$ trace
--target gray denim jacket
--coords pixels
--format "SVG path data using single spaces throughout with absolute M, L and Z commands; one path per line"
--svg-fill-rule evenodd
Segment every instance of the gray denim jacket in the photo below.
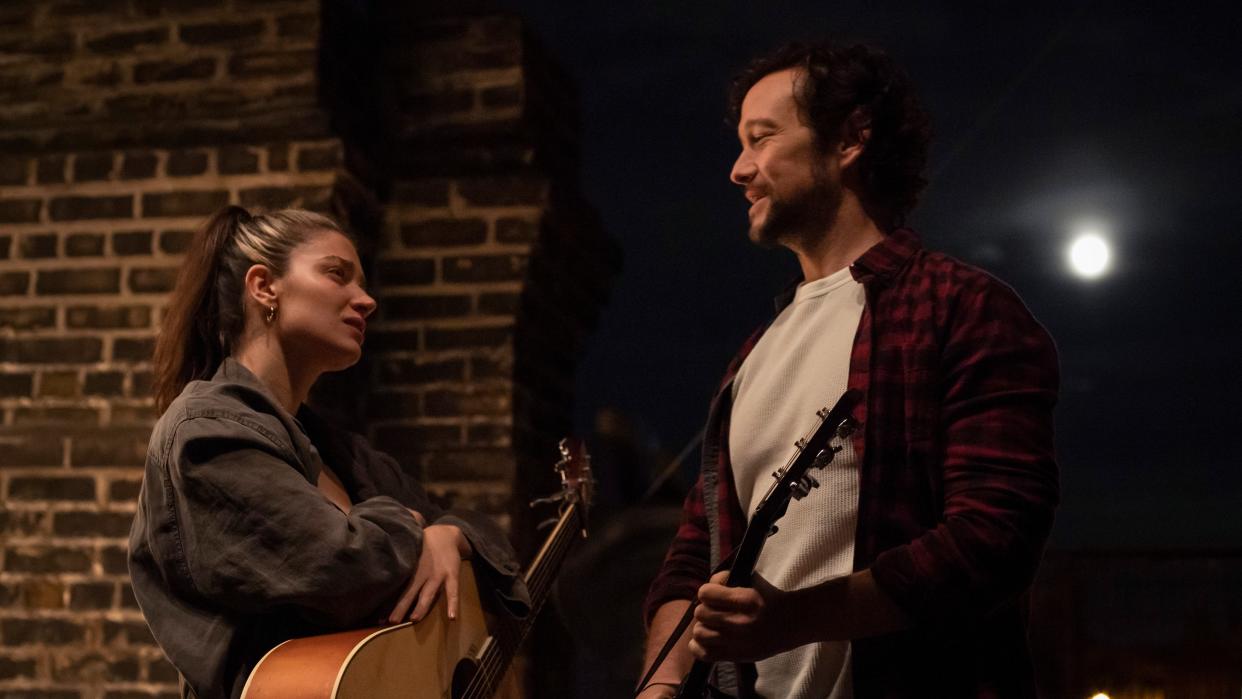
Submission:
M 438 508 L 392 458 L 370 447 L 362 437 L 334 428 L 304 407 L 296 417 L 287 413 L 249 370 L 227 358 L 211 380 L 191 382 L 159 420 L 149 441 L 143 486 L 130 536 L 130 572 L 135 596 L 157 642 L 183 677 L 183 694 L 201 699 L 237 698 L 256 662 L 272 647 L 290 638 L 373 624 L 386 614 L 418 565 L 423 531 L 407 508 L 418 510 L 432 523 L 459 525 L 474 550 L 473 560 L 481 584 L 495 589 L 516 615 L 529 611 L 529 597 L 506 537 L 486 515 Z M 345 515 L 315 486 L 325 459 L 343 482 L 354 504 Z

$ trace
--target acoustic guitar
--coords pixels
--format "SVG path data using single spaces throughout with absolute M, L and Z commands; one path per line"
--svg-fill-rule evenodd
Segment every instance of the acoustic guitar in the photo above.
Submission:
M 288 640 L 267 653 L 255 667 L 243 690 L 242 699 L 481 699 L 493 696 L 502 683 L 508 667 L 551 590 L 554 578 L 575 540 L 586 536 L 585 522 L 593 487 L 588 456 L 579 441 L 561 440 L 561 460 L 555 465 L 563 484 L 559 493 L 531 504 L 556 503 L 560 507 L 552 529 L 524 576 L 532 598 L 531 613 L 519 621 L 499 615 L 485 615 L 471 564 L 463 561 L 459 583 L 459 618 L 449 622 L 443 594 L 422 621 Z

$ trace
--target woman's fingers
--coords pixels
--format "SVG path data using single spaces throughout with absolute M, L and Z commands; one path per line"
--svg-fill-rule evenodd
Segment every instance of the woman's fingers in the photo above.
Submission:
M 458 615 L 459 594 L 458 573 L 456 569 L 449 569 L 445 578 L 444 585 L 447 602 L 447 612 L 449 620 L 455 620 Z
M 419 621 L 424 617 L 431 607 L 435 600 L 443 583 L 443 578 L 438 578 L 423 585 L 418 596 L 418 602 L 414 609 L 410 615 L 410 620 L 415 621 Z
M 420 590 L 426 586 L 426 575 L 420 571 L 412 578 L 388 617 L 389 623 L 393 624 L 400 623 L 405 617 Z

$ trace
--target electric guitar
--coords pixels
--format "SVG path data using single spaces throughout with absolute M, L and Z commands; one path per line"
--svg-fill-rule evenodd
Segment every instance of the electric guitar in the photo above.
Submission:
M 767 492 L 751 517 L 741 543 L 736 549 L 726 583 L 728 587 L 750 586 L 754 568 L 768 536 L 777 532 L 776 522 L 786 513 L 791 498 L 800 499 L 820 484 L 808 471 L 812 468 L 821 469 L 828 465 L 842 446 L 831 442 L 847 438 L 859 425 L 850 415 L 862 397 L 861 391 L 851 389 L 846 392 L 830 410 L 826 408 L 816 411 L 820 422 L 808 436 L 796 441 L 794 454 L 786 465 L 772 474 L 775 481 Z M 676 695 L 677 699 L 699 699 L 723 694 L 708 684 L 712 668 L 712 663 L 696 660 L 682 682 Z M 672 635 L 681 636 L 680 630 Z
M 594 489 L 588 457 L 581 443 L 563 439 L 560 444 L 561 459 L 555 467 L 561 477 L 561 492 L 531 504 L 558 503 L 560 515 L 524 577 L 532 598 L 531 612 L 521 621 L 494 616 L 489 627 L 470 562 L 463 562 L 459 582 L 458 618 L 450 623 L 443 593 L 422 621 L 288 640 L 267 653 L 254 668 L 243 690 L 242 699 L 482 699 L 493 696 L 504 680 L 507 668 L 551 590 L 555 575 L 575 540 L 586 536 L 586 516 Z

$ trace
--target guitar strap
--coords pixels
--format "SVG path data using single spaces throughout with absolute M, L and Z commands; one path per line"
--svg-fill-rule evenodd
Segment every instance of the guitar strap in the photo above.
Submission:
M 658 654 L 637 686 L 635 692 L 635 697 L 647 687 L 649 682 L 683 634 L 693 618 L 693 614 L 699 603 L 695 599 L 683 614 L 676 627 L 669 636 Z M 731 568 L 737 553 L 737 548 L 709 574 L 709 578 L 716 573 Z M 723 699 L 730 699 L 727 695 L 709 684 L 708 688 L 714 698 Z

